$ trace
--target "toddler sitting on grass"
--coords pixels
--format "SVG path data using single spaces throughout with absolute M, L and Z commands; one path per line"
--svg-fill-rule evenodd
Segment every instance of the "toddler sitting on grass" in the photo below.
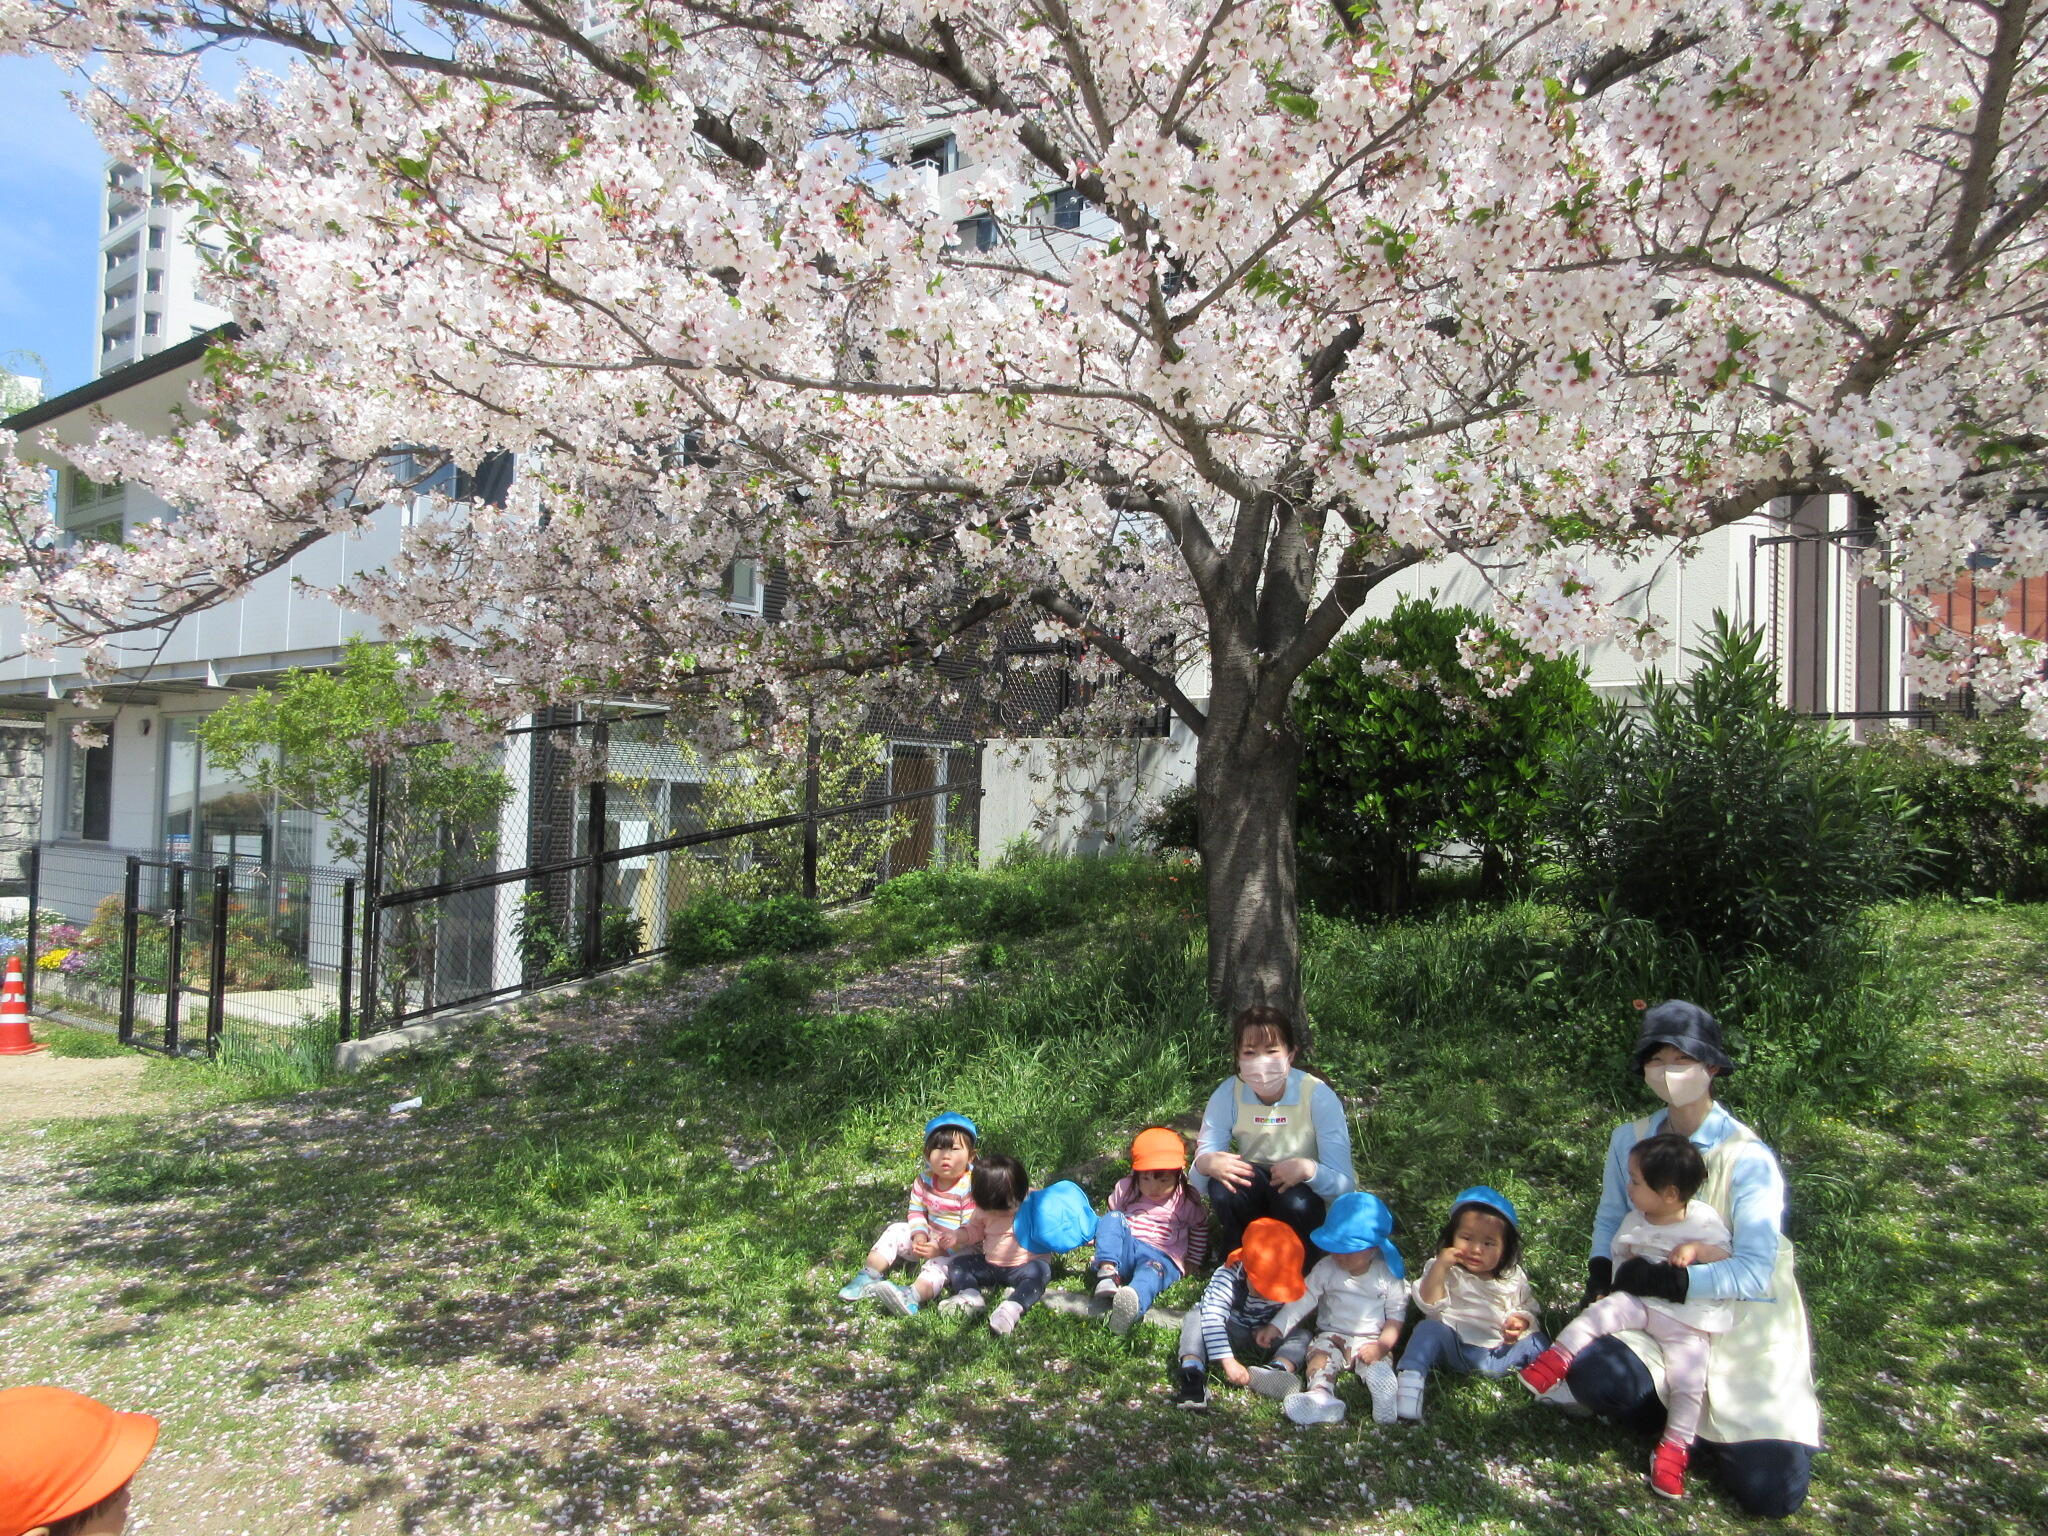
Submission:
M 1304 1295 L 1286 1306 L 1261 1333 L 1260 1343 L 1271 1342 L 1314 1312 L 1318 1330 L 1308 1354 L 1305 1390 L 1290 1395 L 1282 1405 L 1287 1418 L 1299 1424 L 1340 1422 L 1346 1415 L 1346 1405 L 1333 1392 L 1337 1372 L 1352 1367 L 1369 1390 L 1375 1423 L 1393 1423 L 1397 1415 L 1397 1383 L 1389 1358 L 1401 1331 L 1409 1301 L 1404 1262 L 1390 1240 L 1392 1214 L 1377 1196 L 1359 1190 L 1340 1195 L 1310 1239 L 1327 1253 L 1308 1274 Z
M 908 1311 L 916 1311 L 916 1302 L 937 1296 L 945 1286 L 945 1258 L 961 1247 L 959 1232 L 975 1214 L 970 1173 L 979 1132 L 973 1121 L 962 1114 L 946 1112 L 928 1121 L 924 1134 L 924 1167 L 910 1187 L 907 1218 L 886 1228 L 870 1252 L 862 1270 L 838 1291 L 842 1298 L 855 1301 L 870 1292 L 899 1261 L 920 1266 L 910 1289 Z
M 1013 1332 L 1024 1311 L 1041 1299 L 1052 1274 L 1047 1256 L 1032 1252 L 1017 1230 L 1018 1211 L 1030 1189 L 1023 1164 L 1013 1157 L 997 1154 L 979 1160 L 971 1174 L 976 1214 L 958 1234 L 959 1248 L 947 1263 L 947 1287 L 952 1293 L 939 1307 L 943 1314 L 975 1314 L 987 1308 L 986 1291 L 1007 1287 L 1007 1297 L 988 1316 L 989 1329 L 1001 1337 Z
M 1184 1139 L 1172 1128 L 1156 1126 L 1140 1131 L 1130 1149 L 1131 1174 L 1119 1181 L 1109 1197 L 1109 1211 L 1100 1218 L 1095 1231 L 1095 1257 L 1091 1266 L 1098 1303 L 1107 1300 L 1110 1330 L 1124 1336 L 1161 1293 L 1201 1262 L 1207 1247 L 1208 1209 L 1186 1178 L 1187 1151 Z

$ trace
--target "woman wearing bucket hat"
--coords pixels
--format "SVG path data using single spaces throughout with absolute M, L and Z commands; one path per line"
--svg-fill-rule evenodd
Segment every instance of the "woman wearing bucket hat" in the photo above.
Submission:
M 147 1414 L 118 1412 L 83 1394 L 52 1386 L 31 1386 L 0 1390 L 0 1536 L 114 1536 L 127 1525 L 129 1485 L 156 1443 L 159 1423 Z
M 1348 1123 L 1341 1103 L 1330 1085 L 1294 1066 L 1296 1051 L 1293 1023 L 1280 1009 L 1255 1006 L 1240 1013 L 1233 1025 L 1231 1051 L 1235 1073 L 1211 1093 L 1199 1131 L 1191 1181 L 1209 1202 L 1217 1227 L 1221 1252 L 1237 1248 L 1250 1221 L 1264 1217 L 1279 1219 L 1297 1232 L 1310 1262 L 1317 1256 L 1312 1237 L 1332 1201 L 1356 1187 Z
M 1820 1433 L 1807 1314 L 1795 1275 L 1793 1246 L 1784 1233 L 1787 1189 L 1776 1156 L 1758 1136 L 1714 1101 L 1715 1083 L 1734 1069 L 1716 1018 L 1690 1001 L 1663 1002 L 1644 1014 L 1632 1064 L 1667 1108 L 1617 1127 L 1610 1141 L 1589 1263 L 1588 1302 L 1614 1289 L 1674 1303 L 1711 1300 L 1731 1303 L 1737 1319 L 1709 1348 L 1707 1399 L 1692 1452 L 1692 1467 L 1724 1488 L 1749 1515 L 1787 1516 L 1804 1503 Z M 1685 1136 L 1702 1155 L 1708 1175 L 1697 1196 L 1716 1211 L 1732 1233 L 1730 1258 L 1683 1267 L 1631 1257 L 1615 1268 L 1608 1257 L 1613 1237 L 1631 1208 L 1627 1192 L 1631 1151 L 1642 1139 L 1662 1133 Z M 1600 1338 L 1573 1357 L 1564 1382 L 1570 1398 L 1597 1413 L 1655 1434 L 1664 1421 L 1662 1361 L 1655 1340 L 1648 1333 L 1630 1332 Z

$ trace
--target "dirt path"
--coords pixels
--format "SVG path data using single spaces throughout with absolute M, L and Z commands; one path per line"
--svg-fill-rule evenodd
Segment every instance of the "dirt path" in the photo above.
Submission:
M 146 1107 L 148 1102 L 139 1085 L 147 1062 L 138 1052 L 114 1057 L 59 1057 L 45 1050 L 32 1055 L 0 1057 L 0 1125 L 31 1123 L 64 1118 L 101 1117 L 136 1112 Z

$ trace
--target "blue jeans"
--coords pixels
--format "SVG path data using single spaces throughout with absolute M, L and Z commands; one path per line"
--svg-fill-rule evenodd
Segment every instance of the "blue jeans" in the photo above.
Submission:
M 1095 1253 L 1090 1273 L 1103 1266 L 1112 1267 L 1119 1282 L 1137 1292 L 1140 1314 L 1151 1307 L 1158 1294 L 1182 1278 L 1182 1270 L 1164 1251 L 1135 1237 L 1121 1212 L 1109 1212 L 1099 1218 L 1095 1238 Z
M 1491 1349 L 1463 1342 L 1452 1327 L 1433 1318 L 1417 1322 L 1398 1360 L 1397 1371 L 1426 1373 L 1434 1368 L 1459 1373 L 1498 1377 L 1517 1370 L 1537 1357 L 1548 1345 L 1548 1339 L 1535 1329 L 1516 1342 L 1502 1344 Z
M 1770 1518 L 1787 1517 L 1805 1502 L 1815 1448 L 1791 1441 L 1766 1439 L 1725 1444 L 1699 1439 L 1692 1446 L 1692 1468 L 1719 1485 L 1746 1514 Z M 1647 1435 L 1661 1432 L 1665 1415 L 1648 1368 L 1618 1337 L 1597 1338 L 1573 1358 L 1565 1380 L 1575 1399 L 1594 1412 Z

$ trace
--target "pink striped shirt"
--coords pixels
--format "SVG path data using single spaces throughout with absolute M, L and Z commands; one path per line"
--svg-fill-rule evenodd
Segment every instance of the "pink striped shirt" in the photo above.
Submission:
M 952 1188 L 944 1190 L 935 1187 L 928 1170 L 919 1174 L 909 1193 L 908 1223 L 912 1232 L 931 1231 L 939 1235 L 955 1233 L 975 1215 L 971 1189 L 971 1176 L 964 1174 Z
M 1172 1257 L 1186 1275 L 1198 1266 L 1206 1255 L 1208 1214 L 1204 1203 L 1184 1179 L 1166 1201 L 1147 1200 L 1140 1193 L 1136 1174 L 1120 1179 L 1109 1197 L 1109 1209 L 1123 1214 L 1133 1236 Z

